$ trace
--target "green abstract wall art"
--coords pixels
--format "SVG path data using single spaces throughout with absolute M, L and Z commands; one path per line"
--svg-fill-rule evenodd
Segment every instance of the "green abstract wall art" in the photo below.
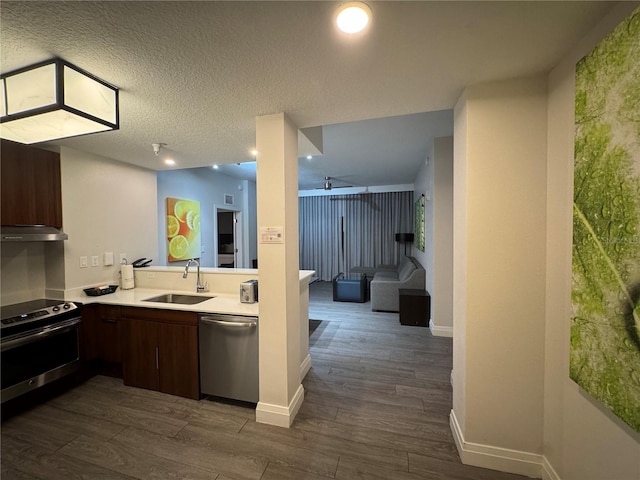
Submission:
M 418 199 L 415 204 L 414 229 L 415 241 L 415 245 L 417 249 L 423 252 L 425 251 L 425 196 L 421 195 Z
M 638 8 L 576 65 L 574 194 L 573 217 L 572 282 L 572 312 L 570 342 L 570 378 L 636 431 L 640 431 L 640 8 Z

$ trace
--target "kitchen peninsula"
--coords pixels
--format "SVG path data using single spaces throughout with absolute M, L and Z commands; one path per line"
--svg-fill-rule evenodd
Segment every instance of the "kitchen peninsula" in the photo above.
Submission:
M 241 303 L 239 294 L 240 284 L 248 280 L 256 280 L 258 276 L 258 269 L 201 268 L 202 281 L 208 284 L 208 292 L 196 293 L 195 272 L 184 280 L 183 275 L 184 267 L 162 266 L 135 269 L 135 288 L 128 290 L 117 289 L 115 293 L 94 297 L 88 296 L 82 292 L 84 287 L 68 290 L 65 294 L 65 300 L 75 301 L 85 304 L 95 303 L 158 308 L 209 313 L 216 313 L 258 316 L 259 303 Z M 215 297 L 193 305 L 147 302 L 146 299 L 163 293 L 180 293 Z M 301 300 L 301 322 L 306 321 L 308 326 L 308 282 L 315 271 L 301 270 L 299 275 Z
M 107 360 L 115 359 L 115 363 L 122 362 L 123 351 L 134 352 L 143 348 L 149 336 L 159 337 L 166 334 L 157 329 L 138 333 L 140 341 L 128 347 L 121 333 L 128 322 L 135 321 L 144 327 L 144 320 L 162 322 L 175 330 L 167 335 L 183 335 L 196 340 L 187 342 L 182 345 L 192 345 L 193 352 L 183 352 L 175 357 L 191 357 L 197 371 L 197 314 L 220 314 L 259 317 L 259 303 L 241 303 L 239 291 L 241 282 L 258 279 L 258 270 L 251 269 L 201 268 L 202 284 L 208 284 L 208 292 L 196 293 L 196 273 L 183 278 L 184 267 L 159 267 L 135 269 L 135 288 L 127 290 L 118 289 L 115 293 L 98 296 L 87 296 L 82 288 L 66 291 L 65 300 L 79 302 L 86 306 L 88 329 L 91 323 L 98 326 L 98 333 L 93 333 L 94 343 L 103 345 L 93 347 L 95 351 L 107 353 L 93 354 Z M 308 316 L 308 287 L 313 271 L 300 271 L 300 382 L 311 367 L 308 344 L 309 327 Z M 177 294 L 206 298 L 199 303 L 191 304 L 158 302 L 148 300 L 164 294 Z M 162 390 L 157 381 L 146 383 L 145 374 L 132 369 L 130 365 L 121 366 L 126 378 L 136 378 L 136 386 Z M 174 385 L 166 392 L 194 398 L 199 398 L 199 390 L 192 383 L 188 385 Z M 165 383 L 171 383 L 172 379 L 168 378 Z

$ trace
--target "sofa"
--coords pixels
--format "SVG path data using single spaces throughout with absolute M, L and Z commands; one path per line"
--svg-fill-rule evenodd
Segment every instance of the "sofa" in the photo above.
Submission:
M 370 283 L 370 291 L 371 307 L 372 311 L 386 311 L 399 312 L 399 289 L 419 289 L 424 290 L 426 283 L 426 272 L 424 268 L 414 257 L 404 256 L 396 269 L 384 268 L 376 271 Z

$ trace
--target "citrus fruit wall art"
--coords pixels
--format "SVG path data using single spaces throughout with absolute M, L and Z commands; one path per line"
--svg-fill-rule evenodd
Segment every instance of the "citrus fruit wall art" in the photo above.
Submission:
M 173 262 L 180 261 L 192 258 L 199 258 L 201 253 L 200 210 L 200 202 L 198 201 L 167 197 L 166 202 L 167 262 Z

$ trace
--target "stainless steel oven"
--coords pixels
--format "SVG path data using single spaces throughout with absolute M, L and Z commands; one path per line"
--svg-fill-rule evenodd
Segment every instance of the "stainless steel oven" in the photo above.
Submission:
M 2 403 L 74 372 L 79 368 L 79 328 L 81 320 L 79 305 L 58 300 L 40 299 L 1 308 L 1 339 L 0 343 L 1 367 L 1 399 Z

